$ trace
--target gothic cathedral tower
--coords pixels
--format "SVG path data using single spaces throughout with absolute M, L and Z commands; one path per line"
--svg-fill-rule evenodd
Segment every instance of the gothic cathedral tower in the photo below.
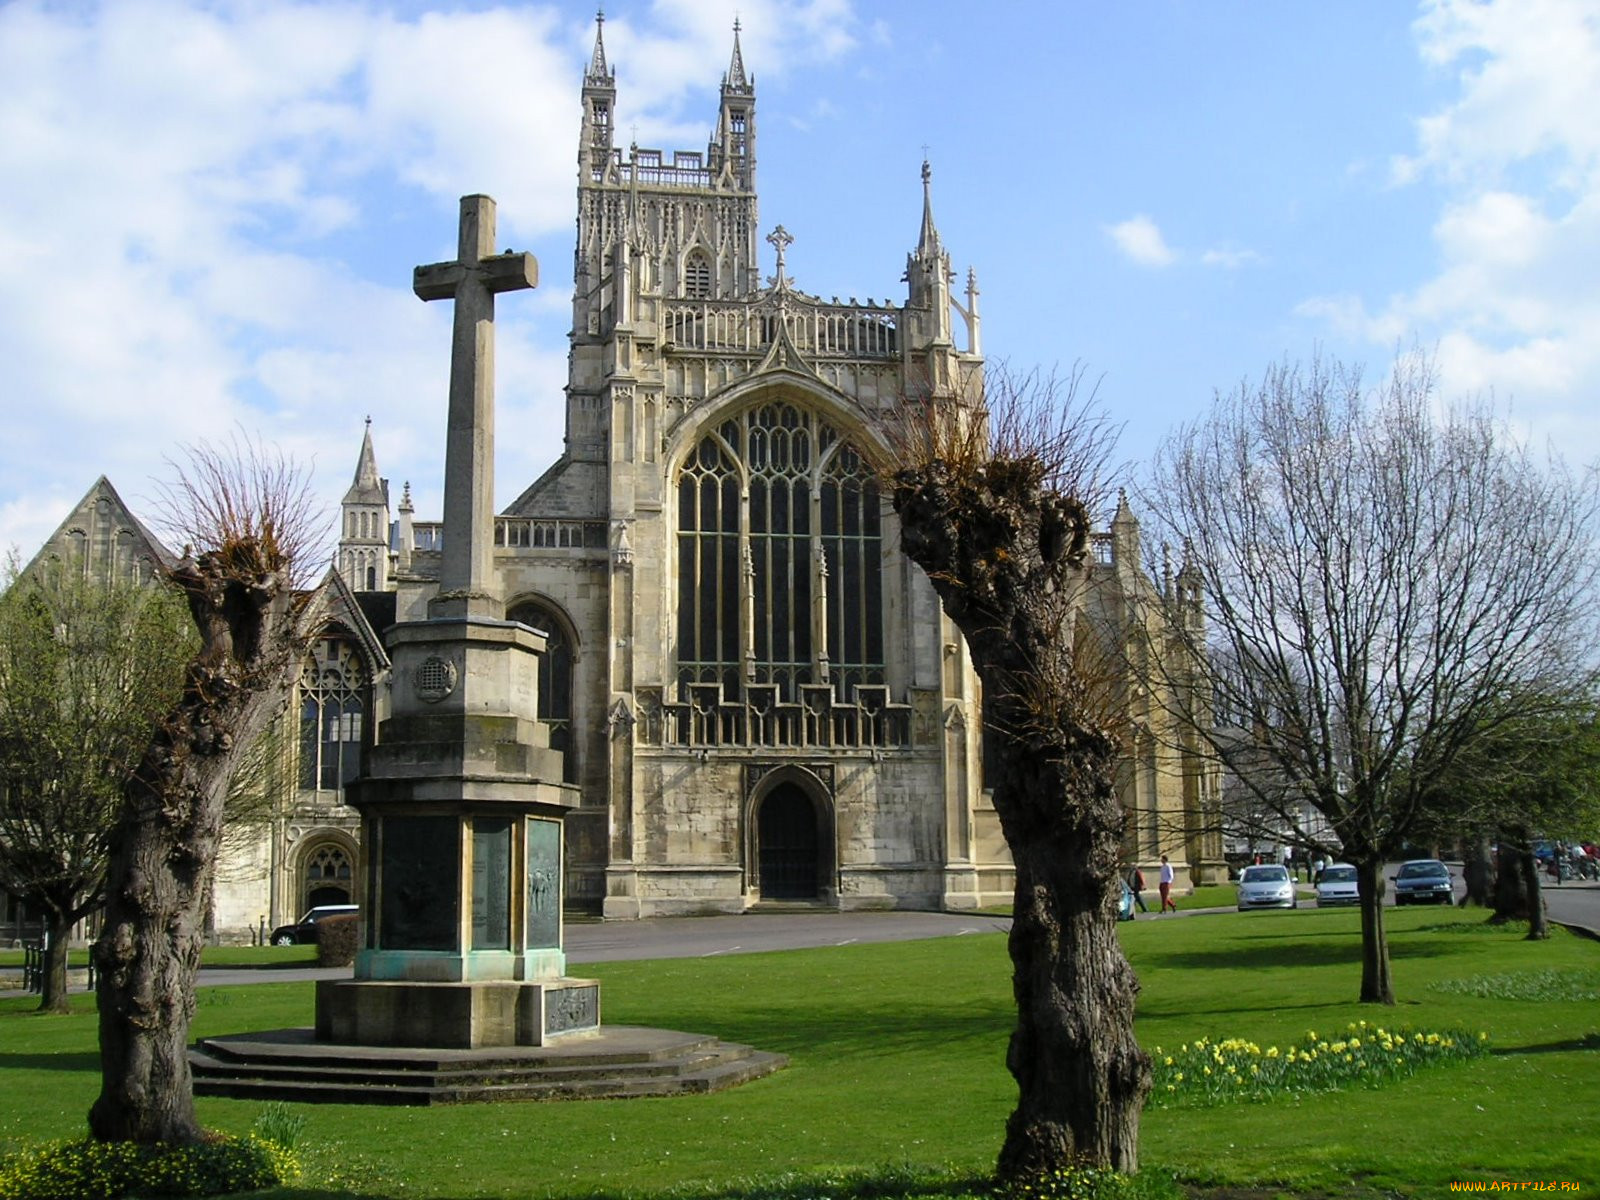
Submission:
M 951 256 L 934 221 L 931 170 L 922 164 L 921 220 L 904 267 L 905 301 L 826 300 L 802 288 L 791 260 L 803 261 L 804 213 L 763 233 L 758 223 L 756 95 L 735 28 L 712 137 L 703 151 L 617 146 L 619 88 L 605 51 L 602 17 L 583 79 L 565 446 L 560 458 L 495 519 L 495 565 L 508 616 L 547 633 L 538 708 L 582 801 L 565 819 L 568 902 L 616 917 L 735 911 L 776 903 L 834 907 L 970 908 L 1007 900 L 1014 876 L 996 815 L 982 788 L 980 690 L 962 639 L 944 616 L 928 579 L 902 553 L 896 520 L 878 480 L 893 455 L 885 431 L 906 402 L 984 408 L 977 289 L 970 271 L 962 298 L 953 295 Z M 399 619 L 422 612 L 437 578 L 439 529 L 402 511 L 394 568 Z
M 950 258 L 934 225 L 927 168 L 921 230 L 907 264 L 907 303 L 826 301 L 799 289 L 788 265 L 793 236 L 780 224 L 763 236 L 758 225 L 756 92 L 735 28 L 712 138 L 703 150 L 670 152 L 616 144 L 618 89 L 599 25 L 582 87 L 572 329 L 564 455 L 498 519 L 497 560 L 510 615 L 548 631 L 553 650 L 541 699 L 584 802 L 567 820 L 569 895 L 612 916 L 738 910 L 772 900 L 842 907 L 978 905 L 1004 893 L 1010 871 L 992 811 L 985 813 L 977 764 L 976 682 L 924 576 L 904 557 L 876 469 L 887 459 L 881 419 L 908 395 L 982 401 L 974 286 L 965 308 L 950 301 Z M 967 319 L 967 348 L 954 344 L 952 309 Z M 758 254 L 769 247 L 774 269 L 764 279 Z

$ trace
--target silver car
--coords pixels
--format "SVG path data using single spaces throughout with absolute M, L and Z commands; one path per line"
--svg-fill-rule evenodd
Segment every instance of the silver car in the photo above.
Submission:
M 1264 908 L 1297 908 L 1297 898 L 1294 883 L 1285 867 L 1278 865 L 1257 865 L 1243 868 L 1238 884 L 1237 907 L 1239 911 Z
M 1324 868 L 1315 878 L 1316 901 L 1317 907 L 1359 904 L 1358 876 L 1355 866 L 1343 863 L 1333 863 Z

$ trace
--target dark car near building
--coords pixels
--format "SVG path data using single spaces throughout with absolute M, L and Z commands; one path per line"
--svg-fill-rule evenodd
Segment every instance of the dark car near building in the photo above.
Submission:
M 1399 872 L 1393 879 L 1396 905 L 1435 903 L 1447 905 L 1453 903 L 1453 880 L 1444 862 L 1432 859 L 1406 861 L 1401 866 Z
M 358 913 L 360 906 L 351 904 L 317 906 L 307 911 L 296 923 L 279 926 L 271 932 L 269 943 L 276 946 L 317 943 L 316 924 L 327 917 Z

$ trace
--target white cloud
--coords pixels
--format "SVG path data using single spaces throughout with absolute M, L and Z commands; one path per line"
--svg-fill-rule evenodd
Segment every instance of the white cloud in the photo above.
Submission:
M 1104 228 L 1121 253 L 1136 264 L 1149 267 L 1165 267 L 1176 261 L 1176 254 L 1168 247 L 1158 226 L 1148 215 L 1140 214 L 1124 221 Z
M 1202 253 L 1201 260 L 1204 265 L 1220 267 L 1224 269 L 1237 269 L 1261 264 L 1265 259 L 1256 251 L 1228 246 L 1210 248 Z
M 373 413 L 381 468 L 396 480 L 416 479 L 419 515 L 437 513 L 438 433 L 449 342 L 447 306 L 419 304 L 409 290 L 409 264 L 452 253 L 456 197 L 483 190 L 499 200 L 502 245 L 571 234 L 579 74 L 593 40 L 592 7 L 521 4 L 416 13 L 416 4 L 229 0 L 14 0 L 0 11 L 0 354 L 6 437 L 0 440 L 0 549 L 14 543 L 28 556 L 101 471 L 134 503 L 180 443 L 257 432 L 300 457 L 318 456 L 318 488 L 335 503 L 349 481 L 364 415 Z M 848 0 L 660 0 L 634 20 L 607 20 L 606 47 L 619 75 L 621 142 L 636 121 L 642 144 L 703 145 L 709 114 L 699 110 L 710 64 L 727 63 L 736 11 L 743 14 L 746 63 L 775 74 L 851 53 L 863 35 Z M 561 257 L 546 256 L 544 289 L 506 302 L 501 319 L 501 498 L 533 479 L 561 447 L 567 314 Z M 389 236 L 432 200 L 436 234 Z M 381 240 L 381 264 L 361 255 Z
M 1437 345 L 1442 380 L 1448 391 L 1490 391 L 1517 398 L 1522 410 L 1563 431 L 1564 448 L 1576 458 L 1600 458 L 1600 414 L 1592 403 L 1600 388 L 1600 296 L 1594 291 L 1594 264 L 1600 261 L 1600 122 L 1600 9 L 1590 0 L 1431 0 L 1414 26 L 1422 59 L 1440 72 L 1453 72 L 1459 88 L 1452 100 L 1417 121 L 1414 152 L 1395 160 L 1394 180 L 1402 185 L 1429 185 L 1442 197 L 1432 229 L 1437 261 L 1432 275 L 1385 299 L 1374 313 L 1357 297 L 1318 297 L 1299 309 L 1389 347 L 1406 339 Z

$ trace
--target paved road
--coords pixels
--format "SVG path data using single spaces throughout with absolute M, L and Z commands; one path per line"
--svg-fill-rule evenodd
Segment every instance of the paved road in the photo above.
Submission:
M 566 952 L 569 965 L 642 959 L 704 957 L 865 943 L 878 943 L 1007 931 L 1009 919 L 989 916 L 897 911 L 864 913 L 814 912 L 766 913 L 611 922 L 570 922 L 566 927 Z M 298 981 L 350 977 L 350 968 L 283 967 L 279 968 L 207 968 L 200 971 L 200 985 Z
M 807 912 L 803 913 L 765 913 L 615 922 L 572 922 L 566 926 L 566 948 L 569 964 L 661 958 L 711 957 L 788 949 L 899 941 L 1007 931 L 1010 920 L 1002 917 L 924 912 L 887 912 L 867 913 Z M 285 982 L 350 977 L 350 968 L 287 966 L 256 968 L 202 968 L 199 981 L 204 986 L 269 982 Z M 1552 920 L 1582 925 L 1600 934 L 1600 882 L 1569 883 L 1544 888 Z M 1234 909 L 1184 909 L 1175 915 L 1140 914 L 1139 921 L 1182 919 Z

